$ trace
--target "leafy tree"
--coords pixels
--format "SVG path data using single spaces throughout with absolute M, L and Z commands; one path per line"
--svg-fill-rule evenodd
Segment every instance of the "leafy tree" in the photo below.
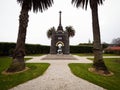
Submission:
M 120 46 L 120 38 L 116 38 L 112 40 L 112 44 L 119 46 Z
M 50 38 L 52 37 L 52 33 L 57 30 L 54 28 L 56 27 L 54 27 L 50 28 L 47 32 L 47 37 Z
M 29 18 L 28 12 L 32 10 L 33 8 L 33 12 L 37 12 L 36 13 L 39 11 L 42 12 L 47 9 L 48 9 L 48 7 L 52 6 L 53 0 L 17 0 L 18 4 L 19 2 L 22 8 L 21 9 L 21 10 L 19 18 L 19 30 L 17 42 L 16 47 L 14 51 L 12 64 L 10 66 L 7 70 L 7 72 L 15 72 L 20 71 L 25 69 L 25 64 L 24 60 L 25 52 L 25 43 L 27 28 L 29 19 L 28 21 L 28 17 Z
M 71 26 L 66 26 L 65 28 L 68 33 L 68 37 L 73 37 L 75 35 L 75 31 L 73 27 Z
M 72 0 L 71 3 L 74 4 L 77 8 L 81 6 L 84 10 L 84 7 L 87 11 L 88 2 L 89 4 L 91 9 L 92 15 L 92 21 L 93 33 L 93 37 L 94 41 L 93 46 L 94 58 L 93 67 L 94 67 L 96 71 L 98 71 L 102 70 L 104 74 L 109 74 L 109 72 L 103 60 L 102 49 L 100 35 L 100 30 L 98 16 L 98 5 L 102 5 L 104 0 Z

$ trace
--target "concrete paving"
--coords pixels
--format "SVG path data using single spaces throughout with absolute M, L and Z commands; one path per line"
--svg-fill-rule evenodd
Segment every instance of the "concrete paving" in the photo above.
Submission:
M 58 56 L 58 57 L 54 55 L 43 55 L 45 56 L 37 57 L 32 57 L 34 58 L 26 62 L 29 63 L 41 63 L 46 62 L 51 64 L 50 66 L 44 74 L 45 75 L 40 76 L 37 78 L 29 81 L 25 83 L 19 85 L 9 90 L 104 90 L 104 88 L 98 86 L 91 83 L 87 81 L 77 77 L 71 73 L 70 68 L 68 66 L 69 63 L 92 63 L 92 61 L 88 60 L 84 57 L 74 56 L 76 55 L 72 56 L 73 55 L 67 56 Z M 55 58 L 57 59 L 59 57 L 59 59 L 60 60 L 55 60 Z M 52 60 L 53 58 L 54 56 L 54 60 Z M 68 57 L 68 61 L 67 59 Z M 61 57 L 61 60 L 60 58 Z M 66 60 L 63 60 L 64 59 Z

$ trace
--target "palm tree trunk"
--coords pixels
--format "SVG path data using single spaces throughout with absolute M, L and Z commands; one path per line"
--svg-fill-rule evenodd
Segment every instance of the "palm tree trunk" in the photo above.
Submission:
M 93 32 L 93 37 L 94 41 L 93 46 L 94 60 L 93 65 L 94 68 L 99 71 L 99 70 L 103 70 L 105 74 L 106 73 L 109 73 L 107 68 L 103 60 L 102 49 L 101 41 L 100 36 L 100 30 L 98 16 L 98 7 L 97 2 L 96 4 L 93 0 L 93 3 L 89 6 L 91 6 L 92 14 L 92 18 Z
M 29 17 L 28 12 L 29 10 L 25 4 L 23 4 L 22 7 L 21 12 L 19 18 L 19 29 L 17 42 L 16 47 L 14 51 L 13 58 L 13 60 L 10 66 L 7 70 L 7 72 L 15 72 L 20 71 L 25 69 L 25 63 L 24 59 L 25 53 L 25 44 L 26 34 L 28 23 L 28 19 Z

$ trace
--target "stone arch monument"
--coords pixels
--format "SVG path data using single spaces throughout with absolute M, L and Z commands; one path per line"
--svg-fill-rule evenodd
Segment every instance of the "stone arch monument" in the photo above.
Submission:
M 50 54 L 69 54 L 70 53 L 69 49 L 70 51 L 69 42 L 68 32 L 64 31 L 61 23 L 61 13 L 62 13 L 60 10 L 59 15 L 59 25 L 57 29 L 57 31 L 53 31 L 52 34 L 51 41 Z

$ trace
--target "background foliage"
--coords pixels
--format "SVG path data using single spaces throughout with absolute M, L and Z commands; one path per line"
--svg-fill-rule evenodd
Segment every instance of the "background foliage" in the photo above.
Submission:
M 26 55 L 35 54 L 48 54 L 50 50 L 50 46 L 48 46 L 37 44 L 27 44 L 25 45 L 26 49 L 25 47 Z M 82 44 L 81 44 L 74 46 L 70 46 L 70 53 L 92 53 L 93 52 L 92 49 L 92 47 L 93 49 L 92 44 L 84 43 Z M 16 45 L 15 43 L 0 42 L 0 56 L 11 56 L 13 52 Z M 103 48 L 106 48 L 108 45 L 107 44 L 103 44 Z

